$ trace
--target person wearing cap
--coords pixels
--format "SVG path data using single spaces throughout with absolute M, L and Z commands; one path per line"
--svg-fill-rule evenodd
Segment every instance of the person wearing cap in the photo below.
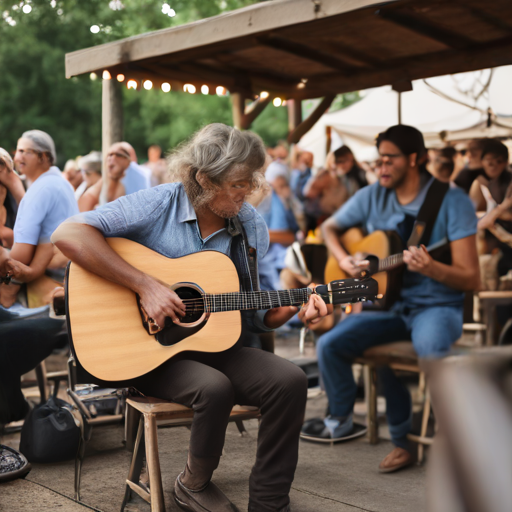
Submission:
M 107 198 L 107 202 L 112 201 L 124 195 L 128 195 L 151 187 L 149 176 L 133 159 L 136 158 L 134 149 L 128 142 L 119 142 L 114 144 L 109 148 L 106 159 L 106 163 L 108 175 Z
M 400 297 L 389 311 L 367 312 L 350 316 L 336 325 L 333 329 L 319 338 L 317 345 L 319 368 L 329 401 L 329 417 L 305 421 L 301 436 L 313 441 L 332 442 L 343 440 L 354 434 L 353 410 L 357 389 L 352 372 L 352 361 L 370 347 L 410 338 L 419 358 L 443 356 L 461 335 L 462 329 L 464 292 L 478 288 L 480 280 L 475 236 L 477 222 L 474 207 L 465 192 L 458 188 L 448 188 L 433 227 L 429 245 L 448 238 L 452 263 L 446 264 L 433 260 L 424 247 L 410 247 L 402 253 L 406 265 Z M 412 127 L 397 124 L 378 136 L 377 145 L 381 160 L 377 170 L 379 181 L 360 190 L 322 225 L 325 241 L 343 271 L 356 277 L 369 264 L 346 253 L 340 242 L 340 235 L 349 228 L 359 226 L 371 233 L 377 230 L 393 230 L 398 232 L 405 244 L 411 234 L 413 222 L 434 179 L 425 168 L 426 152 L 422 133 Z M 387 405 L 387 417 L 394 449 L 382 462 L 378 469 L 383 472 L 391 472 L 411 464 L 415 460 L 406 437 L 411 427 L 411 399 L 407 389 L 390 368 L 382 368 L 381 376 Z
M 50 241 L 50 236 L 60 223 L 79 212 L 72 186 L 62 178 L 60 171 L 55 167 L 56 153 L 53 139 L 45 132 L 38 130 L 32 130 L 24 133 L 18 141 L 14 162 L 17 170 L 31 184 L 20 202 L 14 227 L 14 243 L 9 255 L 4 249 L 0 255 L 0 275 L 10 275 L 16 282 L 30 282 L 44 274 L 54 255 L 53 246 Z M 0 306 L 8 309 L 16 302 L 17 294 L 20 288 L 19 284 L 0 284 Z
M 56 157 L 54 142 L 47 133 L 37 130 L 24 132 L 18 141 L 14 162 L 17 170 L 31 185 L 23 196 L 20 187 L 21 181 L 12 168 L 8 159 L 2 154 L 4 165 L 0 167 L 0 178 L 4 184 L 15 183 L 9 187 L 19 204 L 14 228 L 14 243 L 10 252 L 0 247 L 0 276 L 3 282 L 0 286 L 0 424 L 24 419 L 30 409 L 21 391 L 20 376 L 29 371 L 51 354 L 61 341 L 56 335 L 64 328 L 64 321 L 49 318 L 47 308 L 26 308 L 17 301 L 21 284 L 33 281 L 43 275 L 48 268 L 56 268 L 57 259 L 49 237 L 59 224 L 79 211 L 70 182 L 63 179 L 59 170 L 55 167 Z

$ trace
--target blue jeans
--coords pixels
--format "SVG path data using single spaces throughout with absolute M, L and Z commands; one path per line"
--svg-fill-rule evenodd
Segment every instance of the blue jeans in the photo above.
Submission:
M 366 312 L 350 316 L 338 324 L 330 331 L 319 338 L 317 348 L 319 367 L 329 401 L 330 414 L 335 417 L 346 417 L 352 412 L 357 390 L 351 367 L 353 359 L 359 356 L 370 347 L 395 341 L 412 340 L 414 348 L 420 358 L 429 357 L 441 357 L 449 351 L 451 345 L 462 335 L 462 307 L 426 307 L 411 309 L 396 303 L 392 312 Z M 407 448 L 406 434 L 410 431 L 412 412 L 410 395 L 406 387 L 390 368 L 381 368 L 379 373 L 387 403 L 387 417 L 393 444 Z

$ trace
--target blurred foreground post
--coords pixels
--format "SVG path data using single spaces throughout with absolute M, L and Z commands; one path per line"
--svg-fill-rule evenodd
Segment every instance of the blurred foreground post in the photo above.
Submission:
M 512 347 L 495 347 L 491 349 L 478 350 L 463 356 L 454 356 L 428 363 L 428 374 L 433 405 L 439 425 L 439 432 L 435 439 L 428 468 L 428 512 L 501 512 L 512 511 Z

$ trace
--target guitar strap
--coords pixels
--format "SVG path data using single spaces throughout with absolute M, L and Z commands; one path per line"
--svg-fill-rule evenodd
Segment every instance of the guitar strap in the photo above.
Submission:
M 237 216 L 229 219 L 227 230 L 233 238 L 231 246 L 231 258 L 234 263 L 238 273 L 242 291 L 259 291 L 259 287 L 258 266 L 256 249 L 250 246 L 247 235 L 242 223 Z
M 433 228 L 445 196 L 450 186 L 449 183 L 442 182 L 435 178 L 428 190 L 413 227 L 412 233 L 407 242 L 407 247 L 414 246 L 418 246 L 422 244 L 428 245 L 432 232 Z

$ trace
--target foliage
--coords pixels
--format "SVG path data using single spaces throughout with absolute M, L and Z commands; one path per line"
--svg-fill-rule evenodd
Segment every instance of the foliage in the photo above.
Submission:
M 163 0 L 0 0 L 0 108 L 0 145 L 11 151 L 15 148 L 16 141 L 24 130 L 37 128 L 47 131 L 55 138 L 58 154 L 58 163 L 62 166 L 65 160 L 101 147 L 101 79 L 93 81 L 87 75 L 65 80 L 65 53 L 126 37 L 185 23 L 255 3 L 259 0 L 168 0 L 177 15 L 170 17 L 162 12 Z M 124 89 L 124 110 L 125 138 L 135 146 L 142 161 L 148 145 L 156 143 L 166 150 L 173 147 L 203 125 L 214 121 L 232 124 L 231 103 L 228 97 L 193 95 L 177 92 L 166 94 L 159 91 L 129 91 Z M 286 109 L 268 106 L 251 127 L 270 145 L 287 136 L 287 114 Z M 32 9 L 28 14 L 22 11 L 27 4 Z M 90 32 L 93 25 L 98 25 L 98 33 Z

